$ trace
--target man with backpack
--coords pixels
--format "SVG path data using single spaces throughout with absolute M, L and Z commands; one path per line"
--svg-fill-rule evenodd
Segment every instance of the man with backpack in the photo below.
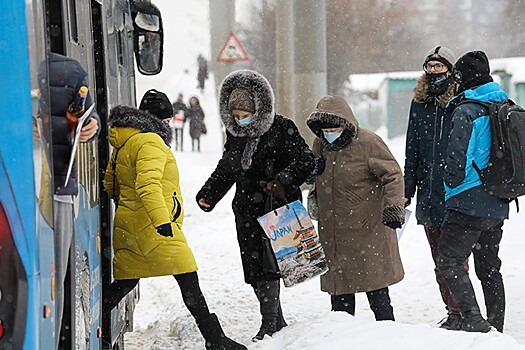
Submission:
M 491 117 L 489 113 L 490 105 L 507 100 L 508 96 L 491 77 L 488 59 L 483 51 L 473 51 L 467 53 L 456 62 L 454 69 L 456 88 L 455 97 L 449 102 L 449 108 L 453 108 L 452 124 L 447 151 L 444 179 L 445 187 L 445 198 L 447 211 L 441 231 L 438 267 L 457 302 L 464 319 L 459 329 L 470 332 L 488 332 L 494 327 L 501 333 L 503 329 L 505 308 L 505 297 L 503 281 L 500 271 L 501 261 L 498 256 L 504 220 L 508 218 L 509 208 L 509 200 L 498 197 L 484 188 L 480 174 L 488 167 L 491 154 Z M 482 285 L 488 319 L 482 317 L 471 281 L 462 264 L 473 253 L 476 274 Z

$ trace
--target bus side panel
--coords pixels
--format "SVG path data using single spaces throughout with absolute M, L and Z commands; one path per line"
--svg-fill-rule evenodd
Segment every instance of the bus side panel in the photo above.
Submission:
M 14 330 L 22 339 L 12 339 L 18 343 L 15 347 L 23 345 L 24 349 L 38 349 L 38 333 L 37 320 L 40 308 L 34 303 L 30 303 L 29 300 L 36 300 L 39 293 L 38 279 L 38 267 L 36 263 L 35 210 L 35 195 L 32 156 L 32 126 L 31 122 L 28 45 L 25 10 L 25 2 L 17 1 L 6 1 L 0 5 L 0 52 L 0 71 L 10 73 L 1 75 L 0 80 L 0 115 L 0 134 L 4 140 L 9 137 L 8 142 L 0 142 L 0 158 L 3 170 L 0 199 L 6 212 L 14 243 L 23 266 L 21 272 L 26 276 L 18 276 L 28 284 L 19 288 L 26 288 L 24 300 L 17 300 L 17 306 Z
M 100 273 L 101 275 L 100 258 L 99 219 L 100 215 L 99 210 L 99 205 L 91 206 L 89 199 L 89 194 L 85 189 L 83 183 L 79 187 L 78 201 L 75 201 L 75 207 L 79 206 L 77 214 L 75 218 L 75 247 L 76 269 L 76 287 L 75 296 L 77 320 L 76 329 L 78 344 L 84 344 L 81 340 L 83 338 L 89 346 L 90 349 L 99 349 L 101 345 L 98 331 L 101 326 L 101 301 L 102 294 Z

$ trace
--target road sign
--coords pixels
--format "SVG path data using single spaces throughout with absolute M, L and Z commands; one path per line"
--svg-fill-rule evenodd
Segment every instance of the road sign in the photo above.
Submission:
M 220 52 L 217 60 L 221 62 L 232 62 L 245 61 L 249 60 L 248 55 L 239 41 L 233 33 L 230 33 L 223 47 Z

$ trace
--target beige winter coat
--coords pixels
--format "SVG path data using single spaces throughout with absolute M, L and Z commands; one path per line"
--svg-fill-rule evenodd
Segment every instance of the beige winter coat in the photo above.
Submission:
M 372 132 L 359 127 L 358 123 L 346 101 L 340 96 L 327 96 L 320 101 L 316 109 L 307 120 L 307 124 L 318 137 L 314 143 L 314 153 L 325 157 L 326 165 L 324 172 L 315 179 L 319 208 L 319 233 L 328 261 L 329 271 L 321 277 L 321 290 L 336 295 L 378 290 L 403 280 L 404 272 L 399 253 L 396 231 L 382 223 L 391 220 L 404 221 L 403 197 L 404 193 L 403 176 L 399 165 L 381 138 Z M 324 137 L 321 129 L 322 123 L 334 123 L 344 127 L 344 134 L 332 144 L 328 143 Z

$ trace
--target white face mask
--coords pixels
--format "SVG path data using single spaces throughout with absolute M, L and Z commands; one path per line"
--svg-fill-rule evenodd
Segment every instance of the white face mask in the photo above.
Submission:
M 340 137 L 342 133 L 342 131 L 336 132 L 331 132 L 323 131 L 323 134 L 328 143 L 332 143 Z

